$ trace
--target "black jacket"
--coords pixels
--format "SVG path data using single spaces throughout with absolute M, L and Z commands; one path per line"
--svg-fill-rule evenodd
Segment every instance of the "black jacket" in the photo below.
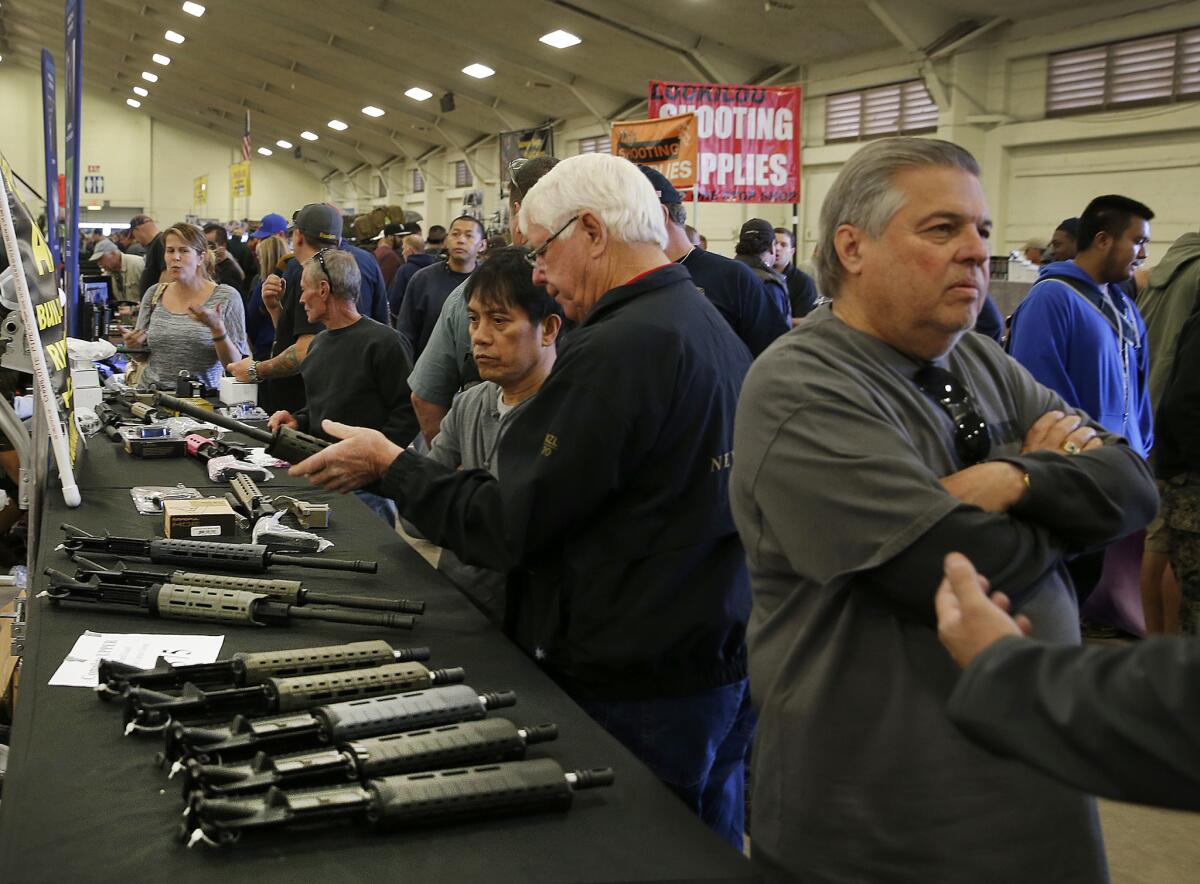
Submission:
M 454 471 L 407 452 L 396 459 L 379 487 L 429 539 L 455 551 L 464 561 L 510 573 L 505 629 L 576 697 L 603 699 L 647 698 L 695 693 L 736 681 L 745 675 L 744 635 L 750 607 L 749 578 L 728 502 L 734 411 L 751 357 L 720 314 L 696 289 L 684 268 L 673 263 L 607 292 L 567 342 L 542 389 L 514 420 L 499 448 L 500 483 L 484 470 Z
M 1183 326 L 1176 343 L 1175 357 L 1156 416 L 1153 458 L 1157 477 L 1165 480 L 1185 472 L 1200 472 L 1200 415 L 1200 313 L 1193 313 Z

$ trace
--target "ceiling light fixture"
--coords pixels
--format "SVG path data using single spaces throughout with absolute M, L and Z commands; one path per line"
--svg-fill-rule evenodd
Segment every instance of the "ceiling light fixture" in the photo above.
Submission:
M 152 60 L 157 64 L 165 66 L 170 64 L 171 60 L 169 57 L 159 53 L 152 54 Z
M 167 30 L 164 35 L 165 39 L 176 44 L 182 44 L 185 40 L 184 36 L 172 30 Z
M 132 90 L 136 95 L 143 97 L 148 97 L 148 90 L 140 86 L 134 86 Z
M 474 63 L 462 69 L 462 72 L 474 78 L 483 79 L 494 75 L 495 71 L 491 68 L 485 65 L 478 63 Z
M 151 83 L 156 83 L 158 80 L 158 76 L 152 72 L 143 71 L 141 74 L 142 79 L 147 81 Z
M 336 119 L 334 119 L 327 122 L 328 127 L 337 131 L 343 131 L 348 128 L 348 124 Z
M 195 17 L 202 17 L 207 9 L 202 5 L 189 0 L 189 2 L 183 2 L 182 7 L 183 11 Z
M 264 147 L 260 147 L 257 149 L 257 153 L 263 156 L 270 156 L 274 153 L 268 148 Z
M 362 108 L 361 111 L 365 115 L 376 118 L 383 116 L 385 112 L 381 108 L 369 105 Z
M 302 138 L 309 141 L 314 141 L 318 140 L 319 136 L 311 131 L 306 130 L 300 133 Z
M 277 140 L 276 144 L 279 148 L 287 150 L 293 148 L 293 144 L 285 140 Z
M 127 105 L 133 108 L 140 108 L 141 102 L 136 99 L 130 98 L 126 100 Z
M 420 87 L 412 87 L 405 92 L 404 94 L 414 100 L 419 101 L 425 101 L 432 97 L 433 93 Z
M 87 210 L 92 211 L 101 211 L 103 207 L 97 204 L 90 204 L 87 206 Z
M 578 36 L 560 29 L 546 34 L 540 37 L 539 41 L 555 48 L 562 49 L 577 45 L 582 42 Z

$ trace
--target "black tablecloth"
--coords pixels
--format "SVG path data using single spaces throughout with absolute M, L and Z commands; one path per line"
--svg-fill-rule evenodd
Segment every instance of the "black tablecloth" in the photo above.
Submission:
M 523 654 L 481 616 L 457 590 L 355 498 L 327 495 L 280 474 L 276 487 L 332 504 L 333 524 L 324 534 L 337 544 L 329 556 L 379 560 L 376 576 L 276 567 L 271 574 L 302 579 L 311 587 L 427 600 L 428 610 L 413 632 L 391 631 L 386 636 L 395 647 L 426 645 L 433 649 L 432 666 L 464 666 L 468 684 L 482 691 L 512 689 L 518 693 L 518 706 L 496 712 L 520 724 L 558 723 L 560 740 L 532 748 L 530 757 L 553 757 L 567 769 L 610 766 L 617 772 L 614 787 L 578 793 L 569 813 L 489 820 L 380 836 L 354 828 L 276 833 L 223 850 L 181 847 L 173 838 L 182 806 L 179 787 L 152 763 L 159 742 L 121 735 L 120 707 L 100 702 L 89 689 L 47 686 L 49 679 L 82 631 L 226 634 L 222 658 L 238 651 L 300 647 L 379 637 L 374 629 L 306 621 L 289 628 L 234 628 L 46 606 L 45 600 L 33 599 L 8 772 L 0 805 L 0 880 L 7 884 L 31 882 L 256 881 L 364 882 L 591 881 L 756 881 L 749 864 L 704 827 L 652 774 L 591 720 Z M 99 436 L 80 466 L 83 507 L 67 511 L 55 487 L 48 489 L 38 574 L 32 578 L 31 596 L 44 587 L 44 567 L 70 568 L 69 560 L 57 550 L 62 522 L 123 535 L 161 536 L 161 517 L 137 515 L 128 492 L 129 485 L 183 483 L 216 491 L 195 461 L 135 462 Z

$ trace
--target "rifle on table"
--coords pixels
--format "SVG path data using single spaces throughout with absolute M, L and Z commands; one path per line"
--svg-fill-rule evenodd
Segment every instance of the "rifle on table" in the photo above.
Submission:
M 200 461 L 206 463 L 216 457 L 225 456 L 232 456 L 240 460 L 246 460 L 251 454 L 250 449 L 244 446 L 234 444 L 192 433 L 185 437 L 186 453 Z
M 172 721 L 196 722 L 234 715 L 260 716 L 304 710 L 338 699 L 343 701 L 435 686 L 461 683 L 465 677 L 464 669 L 456 668 L 431 670 L 417 662 L 387 664 L 371 668 L 342 670 L 282 678 L 268 677 L 259 685 L 207 690 L 188 684 L 178 696 L 143 688 L 131 687 L 125 693 L 124 719 L 127 725 L 126 735 L 140 731 L 160 731 Z
M 287 604 L 273 599 L 265 594 L 212 587 L 179 585 L 168 583 L 133 586 L 101 580 L 81 581 L 48 567 L 44 573 L 51 578 L 48 588 L 38 595 L 48 598 L 56 606 L 64 602 L 91 606 L 98 609 L 124 613 L 135 611 L 162 618 L 259 626 L 285 625 L 294 620 L 313 620 L 387 628 L 410 629 L 415 627 L 414 616 L 381 611 L 353 610 Z
M 516 695 L 509 691 L 480 693 L 471 687 L 461 684 L 327 705 L 297 714 L 262 718 L 235 717 L 228 726 L 197 727 L 176 723 L 165 729 L 162 760 L 173 762 L 172 775 L 183 770 L 190 759 L 203 763 L 225 763 L 250 759 L 262 751 L 279 752 L 302 751 L 360 739 L 484 718 L 489 710 L 516 705 Z
M 262 544 L 243 544 L 180 539 L 118 537 L 111 535 L 95 536 L 73 526 L 65 524 L 60 527 L 68 535 L 61 545 L 69 554 L 82 551 L 105 553 L 121 557 L 145 558 L 156 564 L 177 564 L 253 573 L 264 573 L 273 564 L 365 573 L 377 573 L 378 562 L 306 556 L 277 552 Z
M 419 615 L 425 612 L 426 602 L 406 599 L 387 599 L 307 589 L 300 581 L 277 578 L 259 578 L 209 574 L 176 570 L 166 574 L 125 568 L 105 569 L 81 556 L 75 556 L 75 561 L 86 566 L 76 570 L 75 579 L 86 582 L 97 579 L 107 584 L 144 587 L 166 583 L 177 585 L 208 587 L 258 593 L 293 606 L 314 605 L 400 612 Z
M 271 757 L 262 752 L 247 764 L 205 765 L 193 760 L 188 762 L 184 790 L 185 801 L 196 790 L 207 796 L 228 796 L 263 792 L 270 788 L 305 788 L 462 765 L 520 760 L 524 758 L 528 746 L 557 739 L 558 729 L 553 723 L 521 728 L 505 718 L 487 718 L 419 730 L 344 742 L 328 749 Z
M 346 819 L 384 829 L 452 822 L 486 816 L 569 810 L 576 791 L 612 785 L 615 777 L 611 768 L 566 771 L 553 759 L 538 759 L 475 767 L 444 770 L 370 779 L 365 782 L 319 789 L 273 790 L 260 796 L 210 798 L 195 794 L 189 803 L 178 835 L 190 846 L 203 841 L 215 846 L 235 844 L 244 832 L 296 825 L 328 824 Z
M 267 453 L 288 463 L 295 464 L 317 453 L 332 444 L 328 441 L 281 425 L 273 432 L 198 407 L 192 404 L 161 392 L 155 392 L 154 397 L 155 404 L 244 435 L 264 445 Z
M 251 477 L 245 474 L 236 476 L 230 480 L 231 492 L 231 504 L 247 518 L 253 526 L 261 518 L 277 513 L 276 508 L 263 493 Z
M 227 659 L 204 664 L 174 665 L 159 657 L 155 667 L 148 669 L 139 668 L 117 661 L 101 659 L 99 666 L 99 682 L 96 691 L 103 700 L 123 693 L 128 688 L 139 688 L 162 692 L 182 690 L 187 683 L 206 690 L 262 684 L 269 678 L 281 678 L 415 661 L 426 662 L 432 654 L 428 648 L 393 649 L 384 639 L 308 648 L 238 653 Z

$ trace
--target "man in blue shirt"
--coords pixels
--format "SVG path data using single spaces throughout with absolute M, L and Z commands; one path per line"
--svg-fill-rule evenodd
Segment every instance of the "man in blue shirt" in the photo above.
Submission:
M 1077 255 L 1074 259 L 1045 265 L 1037 282 L 1013 315 L 1010 351 L 1042 384 L 1058 392 L 1068 404 L 1083 410 L 1111 432 L 1124 436 L 1132 448 L 1146 457 L 1153 443 L 1152 409 L 1147 387 L 1148 362 L 1144 322 L 1137 308 L 1118 288 L 1145 259 L 1153 213 L 1146 205 L 1123 196 L 1109 195 L 1095 198 L 1080 217 Z

